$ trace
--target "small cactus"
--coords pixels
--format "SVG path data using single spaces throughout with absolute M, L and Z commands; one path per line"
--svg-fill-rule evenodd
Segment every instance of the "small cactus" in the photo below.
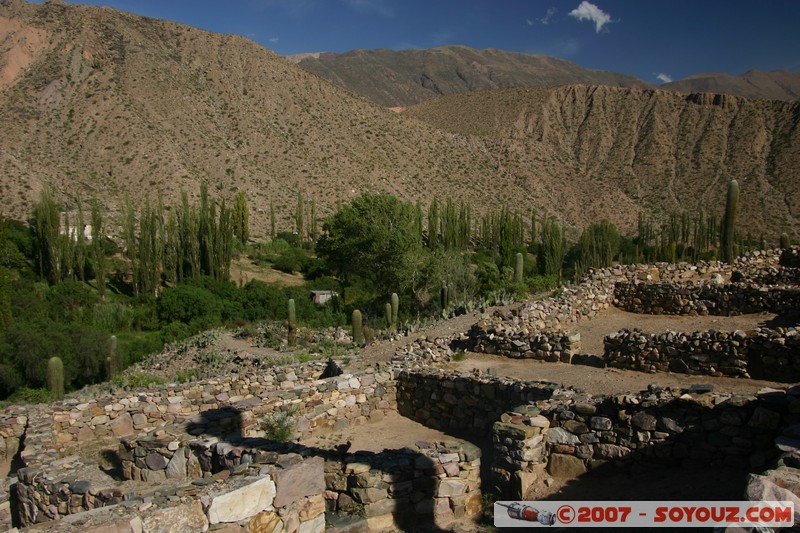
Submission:
M 391 298 L 391 318 L 390 329 L 396 329 L 398 324 L 399 300 L 397 293 L 392 293 Z
M 364 344 L 364 336 L 363 329 L 362 316 L 361 312 L 357 309 L 352 311 L 351 322 L 353 336 L 353 340 L 354 344 L 360 346 Z
M 443 285 L 440 291 L 440 304 L 443 310 L 447 309 L 449 305 L 449 289 L 447 285 Z
M 287 323 L 288 327 L 288 331 L 287 342 L 289 346 L 296 346 L 296 333 L 297 329 L 296 318 L 295 303 L 294 299 L 289 299 L 288 304 L 288 319 Z
M 790 241 L 789 237 L 786 233 L 782 233 L 780 237 L 779 245 L 781 249 L 788 249 L 790 246 Z
M 64 396 L 64 369 L 62 360 L 58 357 L 52 357 L 48 360 L 47 369 L 47 380 L 49 389 L 53 400 L 61 400 Z
M 520 283 L 523 281 L 524 267 L 524 258 L 522 253 L 518 252 L 515 257 L 514 272 L 514 283 Z

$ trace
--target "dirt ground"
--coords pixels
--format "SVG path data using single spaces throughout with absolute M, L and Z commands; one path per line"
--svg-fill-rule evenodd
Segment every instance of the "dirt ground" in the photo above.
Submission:
M 347 442 L 352 442 L 348 452 L 365 451 L 379 452 L 386 449 L 398 449 L 408 446 L 412 446 L 417 442 L 422 441 L 426 442 L 452 440 L 453 437 L 442 432 L 425 426 L 402 416 L 396 412 L 391 412 L 380 420 L 361 426 L 352 426 L 336 433 L 305 439 L 299 442 L 305 445 L 327 449 L 331 449 Z
M 623 470 L 613 466 L 590 472 L 577 479 L 569 480 L 545 478 L 531 488 L 525 498 L 532 500 L 659 500 L 668 501 L 691 500 L 742 500 L 749 469 L 711 466 L 698 464 L 688 468 L 668 468 L 663 466 L 638 464 L 631 469 Z M 498 375 L 530 380 L 546 380 L 573 387 L 596 395 L 639 392 L 651 384 L 673 388 L 687 388 L 694 384 L 712 384 L 717 392 L 754 393 L 765 387 L 784 387 L 785 384 L 766 381 L 666 373 L 651 374 L 617 369 L 601 369 L 585 366 L 527 360 L 517 360 L 487 354 L 467 353 L 466 360 L 450 363 L 445 367 L 460 371 L 496 369 Z M 593 319 L 580 322 L 572 331 L 581 333 L 581 353 L 603 354 L 603 337 L 624 328 L 638 328 L 645 332 L 719 330 L 749 330 L 758 326 L 779 323 L 779 317 L 766 313 L 733 317 L 688 317 L 640 315 L 610 307 Z M 305 443 L 328 448 L 351 441 L 351 451 L 363 449 L 372 451 L 413 445 L 416 441 L 446 440 L 449 436 L 393 413 L 377 423 L 349 428 L 345 431 Z M 399 344 L 410 342 L 422 335 L 433 338 L 467 331 L 480 317 L 480 313 L 472 313 L 433 326 L 408 338 L 377 343 L 359 352 L 360 364 L 389 360 Z M 491 462 L 491 447 L 485 440 L 467 438 L 483 448 L 485 467 Z

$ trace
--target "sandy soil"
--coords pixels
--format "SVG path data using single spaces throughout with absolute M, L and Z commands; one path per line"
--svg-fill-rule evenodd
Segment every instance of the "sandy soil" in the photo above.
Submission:
M 258 280 L 270 284 L 278 284 L 288 286 L 296 286 L 305 285 L 306 281 L 300 273 L 290 274 L 269 268 L 265 268 L 254 263 L 249 259 L 245 258 L 241 258 L 232 262 L 230 271 L 231 273 L 231 280 L 238 285 L 242 285 L 252 280 Z
M 340 444 L 352 442 L 348 452 L 365 451 L 379 452 L 385 449 L 399 449 L 407 446 L 412 447 L 416 442 L 423 441 L 429 442 L 434 441 L 452 440 L 453 437 L 442 432 L 425 426 L 402 416 L 396 412 L 390 412 L 381 420 L 362 426 L 352 426 L 342 431 L 317 437 L 302 440 L 301 444 L 327 449 L 331 449 Z

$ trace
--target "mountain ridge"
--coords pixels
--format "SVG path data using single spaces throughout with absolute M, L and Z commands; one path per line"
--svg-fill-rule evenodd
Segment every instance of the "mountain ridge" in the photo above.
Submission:
M 555 216 L 574 231 L 606 217 L 624 231 L 634 230 L 639 211 L 662 218 L 675 209 L 698 210 L 703 201 L 712 205 L 730 178 L 740 179 L 743 198 L 754 195 L 743 211 L 755 232 L 798 234 L 799 109 L 796 103 L 757 101 L 709 94 L 679 95 L 657 89 L 575 85 L 554 88 L 498 89 L 441 97 L 398 114 L 338 87 L 243 37 L 211 33 L 175 23 L 138 16 L 111 9 L 56 3 L 0 2 L 0 19 L 11 21 L 0 34 L 0 67 L 24 55 L 26 63 L 0 90 L 0 118 L 5 128 L 0 140 L 2 214 L 25 219 L 44 184 L 53 185 L 65 207 L 74 208 L 76 197 L 101 199 L 113 218 L 127 195 L 138 205 L 163 194 L 166 206 L 177 203 L 183 190 L 195 198 L 203 182 L 214 196 L 230 200 L 243 190 L 251 207 L 253 236 L 263 238 L 268 227 L 270 202 L 275 204 L 279 230 L 292 230 L 297 194 L 315 200 L 320 218 L 362 192 L 385 192 L 425 206 L 434 198 L 464 200 L 478 213 L 503 206 Z M 35 42 L 20 34 L 41 36 Z
M 722 73 L 700 73 L 675 81 L 656 86 L 630 75 L 586 68 L 566 60 L 552 56 L 507 51 L 495 48 L 477 49 L 461 45 L 450 45 L 427 49 L 413 49 L 396 51 L 387 49 L 357 49 L 342 53 L 319 52 L 287 56 L 290 60 L 346 89 L 387 107 L 405 107 L 430 99 L 457 93 L 494 88 L 558 86 L 572 84 L 590 84 L 626 87 L 655 88 L 684 93 L 711 92 L 764 99 L 793 100 L 800 98 L 800 73 L 783 70 L 765 71 L 753 69 L 739 76 Z M 486 74 L 493 71 L 500 74 L 497 80 Z

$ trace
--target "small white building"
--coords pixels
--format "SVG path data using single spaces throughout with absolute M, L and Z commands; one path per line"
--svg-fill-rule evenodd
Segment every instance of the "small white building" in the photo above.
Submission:
M 323 305 L 329 301 L 333 298 L 338 296 L 338 293 L 336 291 L 328 290 L 311 290 L 311 298 L 314 304 Z

